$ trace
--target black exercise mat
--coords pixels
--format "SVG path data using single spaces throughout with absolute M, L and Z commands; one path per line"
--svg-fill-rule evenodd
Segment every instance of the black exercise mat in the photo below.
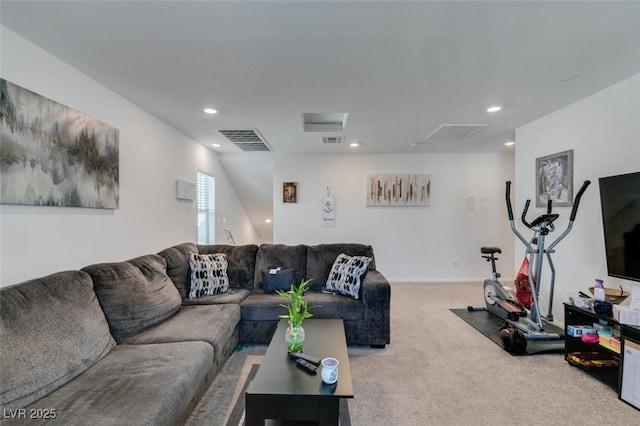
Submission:
M 472 311 L 465 308 L 461 309 L 449 309 L 452 312 L 502 348 L 503 346 L 500 337 L 500 328 L 505 324 L 504 320 L 493 315 L 487 311 Z M 527 348 L 525 353 L 516 353 L 508 352 L 512 355 L 532 355 L 539 354 L 560 353 L 564 354 L 564 341 L 527 341 Z M 565 331 L 551 324 L 547 324 L 547 332 L 563 334 Z

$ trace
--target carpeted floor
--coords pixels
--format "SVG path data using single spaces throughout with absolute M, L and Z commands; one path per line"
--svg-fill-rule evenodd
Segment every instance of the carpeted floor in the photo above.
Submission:
M 631 425 L 640 424 L 640 411 L 619 400 L 615 391 L 582 371 L 568 365 L 561 354 L 547 354 L 514 358 L 449 310 L 483 303 L 480 284 L 460 284 L 392 283 L 391 312 L 391 344 L 384 349 L 355 346 L 349 347 L 350 361 L 356 397 L 348 402 L 351 425 L 491 425 L 512 424 L 545 425 L 581 425 L 590 424 Z M 246 345 L 230 358 L 188 421 L 188 426 L 209 425 L 225 425 L 253 364 L 258 362 L 267 345 Z

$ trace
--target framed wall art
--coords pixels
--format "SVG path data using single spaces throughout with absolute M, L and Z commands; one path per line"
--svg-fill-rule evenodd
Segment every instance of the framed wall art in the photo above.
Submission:
M 536 159 L 535 170 L 536 168 L 536 207 L 547 207 L 548 200 L 552 200 L 553 206 L 558 207 L 562 207 L 571 206 L 573 202 L 573 149 L 542 157 Z
M 0 203 L 10 204 L 117 209 L 119 205 L 119 130 L 82 113 L 0 78 L 1 103 L 0 112 Z
M 283 182 L 283 203 L 297 203 L 297 182 Z
M 426 174 L 373 174 L 367 176 L 367 195 L 366 206 L 430 206 L 430 175 Z

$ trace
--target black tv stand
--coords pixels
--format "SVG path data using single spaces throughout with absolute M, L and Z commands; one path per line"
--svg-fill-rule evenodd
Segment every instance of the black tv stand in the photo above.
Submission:
M 565 359 L 569 364 L 581 369 L 597 379 L 613 388 L 620 399 L 622 377 L 624 361 L 624 349 L 625 341 L 630 341 L 640 345 L 640 328 L 618 323 L 613 317 L 598 314 L 590 309 L 579 308 L 571 304 L 565 303 Z M 619 350 L 614 349 L 603 346 L 598 343 L 584 343 L 580 337 L 574 337 L 568 334 L 568 327 L 575 325 L 591 325 L 600 321 L 606 322 L 610 326 L 620 331 L 620 341 L 621 345 Z

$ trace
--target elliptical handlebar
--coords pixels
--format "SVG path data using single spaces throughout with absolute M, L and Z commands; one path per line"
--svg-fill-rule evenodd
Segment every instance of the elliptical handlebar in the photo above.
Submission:
M 585 180 L 575 197 L 568 225 L 566 229 L 548 248 L 549 251 L 553 249 L 570 231 L 573 225 L 581 199 L 588 186 L 591 184 L 591 181 Z M 515 226 L 510 194 L 511 185 L 511 181 L 507 181 L 505 195 L 507 210 L 511 228 L 515 235 L 528 247 L 530 247 L 530 243 L 519 233 Z M 536 224 L 536 220 L 532 223 L 530 223 L 525 219 L 530 205 L 530 199 L 526 200 L 521 219 L 523 223 L 527 228 L 532 229 Z M 550 215 L 552 204 L 550 199 L 547 205 L 547 215 Z M 558 215 L 552 215 L 557 218 Z
M 510 196 L 511 181 L 507 181 L 506 184 L 506 192 L 505 194 L 507 209 L 509 221 L 513 221 L 513 213 Z
M 530 201 L 531 200 L 527 199 L 522 213 L 521 220 L 524 225 L 528 228 L 531 229 L 533 225 L 526 220 L 526 215 L 528 211 L 529 205 L 530 207 Z
M 591 183 L 591 181 L 587 180 L 585 180 L 582 185 L 575 198 L 570 217 L 569 221 L 573 222 L 575 219 L 580 201 L 583 194 Z

